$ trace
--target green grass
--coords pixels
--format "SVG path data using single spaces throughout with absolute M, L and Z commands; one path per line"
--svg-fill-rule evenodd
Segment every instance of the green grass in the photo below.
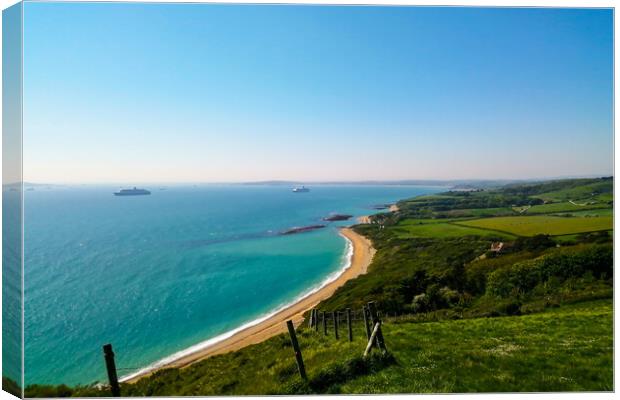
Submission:
M 537 391 L 613 391 L 613 369 L 612 300 L 608 299 L 571 304 L 532 315 L 491 318 L 484 318 L 418 323 L 397 317 L 386 320 L 383 329 L 386 344 L 394 359 L 392 363 L 374 359 L 365 362 L 360 358 L 366 343 L 360 322 L 355 325 L 354 341 L 350 343 L 343 334 L 340 341 L 328 336 L 303 328 L 297 333 L 310 384 L 302 384 L 299 378 L 288 336 L 284 334 L 238 351 L 210 358 L 184 369 L 163 370 L 134 384 L 122 384 L 123 396 L 210 395 L 243 395 L 309 393 L 427 393 Z M 108 394 L 90 387 L 73 393 L 82 396 Z
M 406 202 L 415 202 L 431 200 L 451 199 L 456 197 L 456 196 L 445 194 L 433 194 L 431 195 L 426 195 L 418 196 L 413 199 L 407 200 L 404 201 Z
M 594 196 L 593 199 L 594 200 L 601 202 L 607 203 L 608 202 L 613 201 L 613 193 L 611 192 L 609 193 L 603 193 L 599 195 Z
M 447 218 L 414 218 L 408 219 L 399 222 L 398 227 L 404 227 L 415 226 L 423 224 L 435 224 L 451 222 L 459 219 Z
M 613 222 L 611 216 L 604 216 L 593 218 L 573 217 L 575 218 L 544 215 L 538 216 L 501 217 L 464 221 L 458 224 L 470 227 L 487 229 L 501 231 L 521 236 L 532 236 L 537 234 L 564 235 L 613 229 Z
M 589 233 L 575 234 L 555 236 L 553 239 L 558 243 L 565 244 L 574 244 L 582 240 L 584 235 L 592 235 L 601 234 L 605 232 L 609 235 L 610 240 L 613 240 L 613 229 L 607 231 L 598 231 L 593 233 Z
M 234 352 L 212 357 L 183 369 L 172 369 L 162 370 L 133 384 L 122 384 L 122 396 L 129 396 L 246 395 L 282 394 L 290 392 L 300 384 L 294 354 L 288 334 L 281 334 L 266 341 Z M 346 326 L 340 326 L 340 339 L 336 340 L 333 335 L 332 324 L 329 325 L 328 337 L 307 328 L 305 324 L 298 330 L 297 335 L 309 380 L 316 380 L 330 370 L 352 361 L 359 361 L 365 347 L 365 332 L 361 323 L 357 321 L 354 325 L 354 342 L 348 342 L 346 335 Z M 107 395 L 101 392 L 90 392 L 81 395 Z
M 495 207 L 491 208 L 464 209 L 458 209 L 447 211 L 442 214 L 452 217 L 486 217 L 491 216 L 510 215 L 514 215 L 515 211 L 509 207 Z
M 398 364 L 387 368 L 373 375 L 358 378 L 342 386 L 341 391 L 347 393 L 410 393 L 536 391 L 552 391 L 613 390 L 613 371 L 612 367 L 613 347 L 612 322 L 613 312 L 611 299 L 562 307 L 542 313 L 517 317 L 488 318 L 415 324 L 386 324 L 385 334 L 388 347 L 392 350 Z
M 512 235 L 504 233 L 458 225 L 451 223 L 440 223 L 432 222 L 430 223 L 408 223 L 400 224 L 394 227 L 389 228 L 395 233 L 397 237 L 402 239 L 419 237 L 436 238 L 463 237 L 468 236 L 493 237 L 512 237 Z
M 569 214 L 573 216 L 580 217 L 592 217 L 609 216 L 613 216 L 613 209 L 609 208 L 604 208 L 606 209 L 596 209 L 590 210 L 576 211 L 568 213 Z
M 566 201 L 571 200 L 575 201 L 580 200 L 587 200 L 593 198 L 592 194 L 595 193 L 595 197 L 605 195 L 611 196 L 613 189 L 613 183 L 610 179 L 605 181 L 597 182 L 559 190 L 540 194 L 532 196 L 546 200 L 557 201 Z M 601 198 L 607 198 L 606 196 Z
M 533 206 L 527 210 L 524 214 L 543 214 L 550 213 L 567 212 L 580 211 L 594 209 L 610 209 L 610 206 L 607 204 L 599 203 L 585 206 L 581 206 L 575 205 L 569 202 L 563 202 L 559 203 L 551 203 Z

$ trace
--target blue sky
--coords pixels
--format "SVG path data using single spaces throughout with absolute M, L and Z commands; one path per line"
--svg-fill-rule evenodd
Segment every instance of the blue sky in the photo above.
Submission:
M 251 6 L 188 4 L 26 3 L 24 22 L 24 180 L 41 182 L 211 182 L 280 179 L 317 180 L 501 178 L 530 178 L 613 173 L 613 121 L 612 10 L 379 7 Z

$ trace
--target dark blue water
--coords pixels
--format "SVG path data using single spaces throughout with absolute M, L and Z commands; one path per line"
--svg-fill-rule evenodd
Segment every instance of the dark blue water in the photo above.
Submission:
M 149 187 L 153 192 L 151 196 L 114 197 L 112 187 L 42 188 L 25 192 L 25 383 L 54 383 L 83 384 L 106 379 L 100 346 L 112 342 L 116 353 L 122 376 L 268 314 L 324 283 L 329 276 L 340 271 L 347 260 L 347 243 L 337 232 L 336 226 L 353 222 L 331 223 L 327 228 L 301 234 L 280 236 L 278 232 L 293 227 L 321 223 L 321 219 L 331 213 L 348 213 L 357 216 L 377 212 L 371 206 L 440 190 L 436 188 L 408 186 L 314 186 L 309 193 L 293 193 L 287 186 L 203 186 L 197 187 Z

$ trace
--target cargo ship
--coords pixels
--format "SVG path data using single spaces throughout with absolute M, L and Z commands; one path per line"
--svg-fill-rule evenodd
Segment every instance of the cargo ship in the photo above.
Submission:
M 131 189 L 122 189 L 117 192 L 112 193 L 116 196 L 130 196 L 145 195 L 149 195 L 152 193 L 151 192 L 145 189 L 139 189 L 135 187 Z

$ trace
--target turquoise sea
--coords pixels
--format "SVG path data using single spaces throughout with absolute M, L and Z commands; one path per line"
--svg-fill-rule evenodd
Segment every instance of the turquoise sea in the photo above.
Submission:
M 263 317 L 319 286 L 343 268 L 347 260 L 348 243 L 337 232 L 336 227 L 354 222 L 331 223 L 325 229 L 285 236 L 277 234 L 289 228 L 316 224 L 331 213 L 346 213 L 358 216 L 377 212 L 372 206 L 441 190 L 435 187 L 405 186 L 353 186 L 315 185 L 309 193 L 293 193 L 289 186 L 200 185 L 196 186 L 145 186 L 153 192 L 151 196 L 117 197 L 111 193 L 119 188 L 110 186 L 40 187 L 24 192 L 25 316 L 25 384 L 84 384 L 106 380 L 101 345 L 113 343 L 120 375 L 126 375 Z

